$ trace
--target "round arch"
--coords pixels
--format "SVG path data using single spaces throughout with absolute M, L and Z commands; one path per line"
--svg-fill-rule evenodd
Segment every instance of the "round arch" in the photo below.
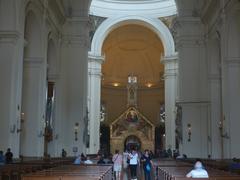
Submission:
M 169 30 L 159 19 L 155 18 L 149 18 L 147 17 L 130 15 L 130 16 L 115 17 L 109 18 L 102 23 L 98 28 L 93 37 L 93 39 L 91 45 L 91 50 L 89 53 L 89 55 L 98 57 L 103 55 L 102 54 L 102 48 L 104 41 L 110 32 L 119 27 L 128 24 L 135 24 L 144 26 L 150 29 L 155 32 L 161 41 L 162 41 L 164 49 L 164 56 L 167 57 L 175 56 L 175 47 L 173 38 Z
M 124 143 L 124 150 L 132 150 L 130 149 L 140 150 L 141 148 L 141 142 L 140 138 L 135 135 L 129 135 L 129 136 L 125 138 Z

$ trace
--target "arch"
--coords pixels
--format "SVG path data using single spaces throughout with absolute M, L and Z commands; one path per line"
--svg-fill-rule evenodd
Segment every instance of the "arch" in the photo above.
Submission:
M 159 19 L 155 18 L 149 18 L 141 16 L 130 15 L 130 16 L 115 17 L 109 18 L 102 23 L 97 30 L 94 35 L 91 45 L 91 50 L 89 53 L 90 55 L 95 56 L 97 57 L 102 56 L 102 48 L 104 41 L 110 32 L 119 27 L 128 24 L 135 24 L 144 26 L 154 31 L 158 36 L 161 41 L 162 41 L 164 49 L 164 56 L 167 57 L 171 56 L 175 56 L 175 47 L 173 38 L 169 30 Z
M 48 41 L 47 56 L 47 61 L 48 67 L 47 65 L 48 71 L 48 77 L 49 77 L 53 76 L 57 74 L 57 52 L 55 43 L 53 39 L 51 38 L 50 37 Z
M 41 22 L 42 19 L 40 18 L 42 17 L 41 8 L 40 9 L 37 3 L 36 5 L 36 2 L 32 0 L 26 0 L 25 4 L 24 2 L 25 14 L 25 20 L 27 17 L 29 12 L 32 12 L 30 11 L 34 12 L 34 13 L 36 16 L 37 21 L 40 22 Z
M 138 136 L 134 135 L 130 135 L 126 137 L 124 141 L 124 147 L 125 151 L 126 149 L 130 150 L 131 148 L 132 147 L 127 147 L 128 145 L 132 143 L 133 144 L 138 143 L 139 147 L 135 150 L 140 150 L 141 148 L 141 140 Z

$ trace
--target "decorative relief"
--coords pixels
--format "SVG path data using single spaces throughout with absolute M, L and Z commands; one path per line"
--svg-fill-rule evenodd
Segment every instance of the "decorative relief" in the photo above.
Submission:
M 90 25 L 90 29 L 89 34 L 90 42 L 92 42 L 92 39 L 97 29 L 106 18 L 92 15 L 90 15 L 89 18 Z

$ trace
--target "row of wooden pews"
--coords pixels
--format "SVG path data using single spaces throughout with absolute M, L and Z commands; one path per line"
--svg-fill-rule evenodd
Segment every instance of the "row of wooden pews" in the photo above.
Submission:
M 189 172 L 193 169 L 193 164 L 184 162 L 173 161 L 169 160 L 166 161 L 162 160 L 163 161 L 160 160 L 159 162 L 155 162 L 155 164 L 157 167 L 157 179 L 160 180 L 189 180 L 193 179 L 195 180 L 200 179 L 202 180 L 204 178 L 187 178 L 186 175 Z M 205 178 L 205 179 L 216 180 L 240 180 L 240 176 L 235 174 L 229 173 L 231 172 L 224 171 L 210 167 L 206 167 L 206 169 L 209 175 L 209 178 Z
M 23 174 L 21 180 L 111 180 L 112 178 L 112 166 L 110 165 L 66 165 L 58 167 L 42 171 L 37 171 L 39 172 L 24 175 Z
M 20 180 L 22 174 L 25 174 L 35 172 L 42 170 L 51 168 L 59 166 L 65 164 L 69 164 L 73 162 L 73 158 L 64 158 L 66 159 L 58 158 L 54 158 L 50 160 L 31 160 L 19 162 L 11 163 L 13 164 L 8 164 L 1 166 L 0 167 L 0 180 Z

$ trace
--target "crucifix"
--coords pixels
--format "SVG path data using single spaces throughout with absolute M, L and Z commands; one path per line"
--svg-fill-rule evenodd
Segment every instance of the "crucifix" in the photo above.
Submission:
M 127 92 L 128 93 L 127 98 L 128 98 L 127 102 L 127 106 L 130 107 L 132 106 L 137 107 L 137 76 L 131 75 L 128 76 Z

